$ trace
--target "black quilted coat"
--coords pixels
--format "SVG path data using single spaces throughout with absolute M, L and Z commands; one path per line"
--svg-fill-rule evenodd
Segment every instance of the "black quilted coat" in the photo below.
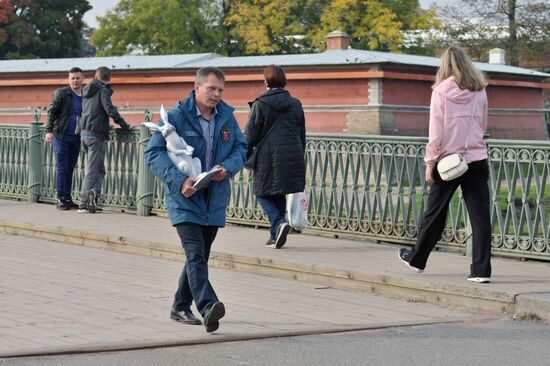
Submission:
M 251 110 L 245 132 L 248 143 L 248 157 L 273 124 L 274 128 L 258 148 L 256 166 L 253 172 L 253 191 L 255 195 L 264 196 L 293 193 L 303 191 L 305 186 L 305 164 L 304 157 L 306 140 L 305 135 L 305 122 L 304 113 L 301 103 L 298 99 L 291 97 L 288 91 L 278 88 L 268 90 L 251 103 Z

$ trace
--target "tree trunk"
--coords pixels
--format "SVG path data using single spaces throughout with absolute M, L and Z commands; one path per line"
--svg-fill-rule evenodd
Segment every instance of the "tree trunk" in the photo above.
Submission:
M 507 0 L 507 6 L 506 13 L 508 17 L 508 21 L 509 35 L 507 43 L 507 52 L 509 56 L 509 64 L 514 66 L 518 66 L 517 34 L 516 10 L 517 6 L 516 4 L 516 0 Z

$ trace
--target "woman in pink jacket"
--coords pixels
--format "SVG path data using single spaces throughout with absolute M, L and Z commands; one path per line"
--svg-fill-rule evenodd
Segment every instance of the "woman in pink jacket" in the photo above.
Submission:
M 399 249 L 399 258 L 407 265 L 417 272 L 423 272 L 429 256 L 443 232 L 449 204 L 456 189 L 460 186 L 465 200 L 473 231 L 473 244 L 472 263 L 470 269 L 469 281 L 484 283 L 490 282 L 491 272 L 490 258 L 491 254 L 491 231 L 488 181 L 489 175 L 487 159 L 487 147 L 483 140 L 487 125 L 487 98 L 485 90 L 487 83 L 483 74 L 477 70 L 462 48 L 452 46 L 443 53 L 432 92 L 430 108 L 429 137 L 424 160 L 426 165 L 425 178 L 430 186 L 427 206 L 421 221 L 416 243 L 412 249 L 403 248 Z M 451 153 L 461 153 L 469 166 L 465 174 L 453 180 L 447 181 L 442 180 L 436 168 L 439 159 Z

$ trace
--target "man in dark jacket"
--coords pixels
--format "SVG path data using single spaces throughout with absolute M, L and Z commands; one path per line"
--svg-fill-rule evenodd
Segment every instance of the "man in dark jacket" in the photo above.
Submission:
M 304 113 L 301 102 L 284 89 L 287 83 L 286 76 L 283 69 L 277 65 L 270 65 L 264 69 L 264 80 L 268 90 L 251 103 L 251 110 L 245 132 L 248 143 L 248 157 L 256 150 L 256 165 L 253 169 L 253 192 L 269 219 L 271 225 L 270 232 L 270 237 L 264 245 L 269 248 L 280 249 L 285 244 L 290 227 L 285 219 L 286 199 L 286 194 L 304 191 L 306 170 L 304 156 L 306 143 L 305 122 Z
M 179 170 L 170 159 L 167 152 L 166 141 L 161 133 L 155 133 L 151 138 L 145 153 L 145 159 L 151 171 L 165 183 L 166 201 L 171 222 L 176 228 L 186 255 L 186 262 L 181 273 L 178 286 L 172 306 L 170 317 L 185 324 L 200 325 L 201 323 L 190 310 L 193 300 L 204 321 L 206 332 L 212 332 L 219 328 L 219 319 L 225 315 L 225 305 L 219 301 L 208 277 L 208 260 L 211 247 L 219 227 L 225 226 L 225 216 L 229 193 L 229 179 L 242 169 L 246 150 L 246 141 L 233 114 L 234 109 L 221 100 L 225 79 L 223 72 L 215 67 L 205 67 L 197 71 L 194 89 L 186 99 L 178 103 L 168 115 L 168 122 L 175 128 L 175 132 L 194 148 L 193 157 L 200 158 L 203 172 L 220 168 L 207 187 L 197 190 L 193 186 L 197 179 Z
M 97 69 L 94 80 L 84 88 L 82 114 L 79 125 L 83 150 L 87 152 L 86 167 L 86 171 L 81 191 L 80 198 L 79 213 L 95 213 L 97 209 L 97 199 L 105 174 L 104 159 L 108 141 L 110 128 L 109 121 L 109 116 L 124 130 L 129 130 L 130 126 L 126 122 L 121 116 L 118 111 L 113 105 L 111 99 L 113 92 L 109 84 L 111 77 L 111 70 L 103 66 Z
M 57 199 L 56 208 L 63 210 L 67 210 L 77 207 L 71 197 L 73 172 L 77 162 L 80 149 L 80 138 L 75 132 L 78 120 L 80 116 L 82 108 L 82 90 L 84 77 L 81 69 L 77 67 L 73 67 L 68 74 L 69 86 L 56 89 L 53 94 L 51 103 L 48 108 L 48 120 L 47 118 L 45 141 L 47 143 L 53 143 L 56 163 L 56 172 L 55 183 Z

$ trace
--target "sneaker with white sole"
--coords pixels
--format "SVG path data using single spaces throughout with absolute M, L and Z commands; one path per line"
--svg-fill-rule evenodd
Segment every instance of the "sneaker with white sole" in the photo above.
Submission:
M 275 248 L 278 249 L 282 248 L 286 242 L 287 238 L 287 236 L 290 230 L 290 226 L 285 222 L 278 225 L 277 230 L 275 242 Z
M 467 279 L 469 281 L 479 283 L 490 283 L 490 277 L 482 277 L 472 276 L 468 276 Z
M 413 266 L 409 264 L 409 263 L 405 258 L 409 251 L 409 249 L 405 248 L 400 248 L 398 252 L 398 256 L 401 261 L 414 271 L 418 273 L 422 273 L 424 270 Z
M 89 212 L 91 213 L 95 213 L 96 211 L 97 206 L 96 201 L 96 194 L 94 190 L 92 189 L 87 192 L 87 207 Z
M 275 249 L 276 248 L 275 241 L 276 240 L 270 239 L 265 243 L 265 247 L 267 248 L 271 248 Z

